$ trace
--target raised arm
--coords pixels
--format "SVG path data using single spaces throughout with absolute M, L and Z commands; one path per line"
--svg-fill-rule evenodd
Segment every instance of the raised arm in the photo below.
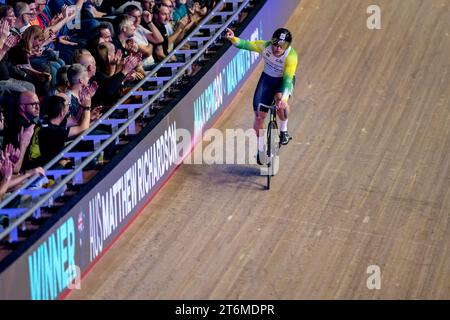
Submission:
M 236 47 L 240 49 L 241 49 L 262 53 L 265 48 L 270 44 L 270 42 L 262 40 L 250 41 L 242 39 L 235 37 L 234 33 L 231 29 L 227 29 L 227 31 L 226 38 Z
M 75 6 L 69 6 L 64 8 L 61 14 L 60 14 L 62 18 L 55 23 L 55 24 L 48 27 L 45 29 L 51 30 L 52 34 L 57 34 L 65 25 L 75 17 L 77 13 L 78 7 L 74 5 Z

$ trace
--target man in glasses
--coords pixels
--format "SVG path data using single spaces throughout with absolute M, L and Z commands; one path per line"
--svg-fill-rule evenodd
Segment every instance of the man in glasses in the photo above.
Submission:
M 7 120 L 8 126 L 5 133 L 5 141 L 4 145 L 11 143 L 15 148 L 19 147 L 18 135 L 22 128 L 26 128 L 39 123 L 40 107 L 40 102 L 38 96 L 33 92 L 29 91 L 25 91 L 20 94 L 17 103 L 15 107 L 11 106 L 8 112 L 9 116 Z
M 10 30 L 16 35 L 22 36 L 26 29 L 31 26 L 30 22 L 36 18 L 36 16 L 34 12 L 30 9 L 29 5 L 25 2 L 17 2 L 14 6 L 14 10 L 16 18 L 15 25 L 16 26 Z
M 264 70 L 261 76 L 256 89 L 253 101 L 253 108 L 255 112 L 254 128 L 258 138 L 258 149 L 257 160 L 258 164 L 262 165 L 264 156 L 264 137 L 261 133 L 268 110 L 262 107 L 258 113 L 258 106 L 261 102 L 266 105 L 271 105 L 274 99 L 277 107 L 277 115 L 280 120 L 280 144 L 287 145 L 292 138 L 290 136 L 287 130 L 287 126 L 289 109 L 288 100 L 292 94 L 295 81 L 295 73 L 298 62 L 298 56 L 296 50 L 291 47 L 292 37 L 290 31 L 284 28 L 278 28 L 273 35 L 271 41 L 258 40 L 256 41 L 249 41 L 237 38 L 232 30 L 227 29 L 226 38 L 232 42 L 238 48 L 253 51 L 262 54 L 265 64 Z
M 25 91 L 20 94 L 17 104 L 19 108 L 11 106 L 8 112 L 9 115 L 7 121 L 8 126 L 5 131 L 4 145 L 11 144 L 16 148 L 21 149 L 21 157 L 14 171 L 18 172 L 21 168 L 27 148 L 30 141 L 23 141 L 22 135 L 25 131 L 29 131 L 32 136 L 35 125 L 40 124 L 40 102 L 38 96 L 33 92 L 29 91 Z

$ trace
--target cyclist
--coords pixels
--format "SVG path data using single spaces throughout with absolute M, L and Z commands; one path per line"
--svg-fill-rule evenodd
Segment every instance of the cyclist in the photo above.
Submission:
M 292 37 L 290 31 L 284 28 L 279 28 L 273 34 L 271 41 L 258 40 L 256 41 L 250 41 L 237 38 L 231 29 L 227 29 L 226 38 L 231 41 L 233 45 L 240 49 L 250 50 L 262 54 L 265 64 L 264 70 L 260 78 L 254 95 L 253 104 L 253 108 L 255 112 L 254 127 L 258 140 L 258 148 L 257 161 L 261 166 L 264 155 L 264 135 L 261 133 L 264 125 L 264 120 L 268 112 L 268 108 L 261 108 L 259 114 L 257 110 L 259 103 L 270 105 L 275 101 L 277 109 L 277 114 L 280 120 L 280 144 L 287 145 L 292 138 L 289 134 L 287 128 L 289 108 L 288 101 L 292 93 L 295 82 L 295 73 L 298 61 L 298 56 L 296 50 L 291 47 Z

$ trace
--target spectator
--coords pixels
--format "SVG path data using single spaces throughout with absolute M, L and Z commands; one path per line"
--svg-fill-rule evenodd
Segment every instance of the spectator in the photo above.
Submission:
M 77 13 L 76 6 L 64 7 L 61 13 L 54 16 L 51 15 L 48 9 L 48 7 L 44 7 L 43 12 L 38 9 L 43 7 L 36 7 L 36 16 L 37 14 L 36 23 L 33 25 L 37 25 L 43 30 L 48 30 L 49 33 L 56 34 L 62 29 L 70 22 L 73 20 Z M 36 1 L 42 1 L 38 0 Z
M 67 89 L 66 93 L 69 103 L 69 114 L 73 117 L 78 118 L 79 115 L 81 115 L 80 103 L 81 93 L 84 88 L 88 87 L 90 78 L 87 69 L 82 65 L 77 63 L 70 66 L 67 72 L 67 76 L 69 85 Z
M 20 0 L 25 3 L 29 5 L 28 6 L 31 13 L 30 18 L 30 22 L 29 20 L 30 26 L 35 25 L 39 25 L 39 23 L 37 19 L 38 12 L 37 10 L 37 6 L 35 0 Z
M 136 30 L 131 16 L 123 14 L 116 18 L 115 25 L 117 30 L 116 37 L 113 38 L 113 43 L 116 49 L 121 51 L 125 57 L 130 56 L 139 56 L 140 61 L 142 58 L 142 53 L 139 52 L 139 46 L 133 38 Z M 144 70 L 141 63 L 136 69 L 145 74 Z
M 122 56 L 120 49 L 116 52 L 115 48 L 113 44 L 109 42 L 101 43 L 97 48 L 97 53 L 96 51 L 97 60 L 99 64 L 98 72 L 107 77 L 113 76 L 120 71 L 120 67 Z
M 202 17 L 206 16 L 208 12 L 208 1 L 204 0 L 193 0 L 193 5 L 191 10 L 191 14 L 196 14 Z
M 8 144 L 4 151 L 0 151 L 0 198 L 2 198 L 5 193 L 16 187 L 24 181 L 35 175 L 37 173 L 41 175 L 41 176 L 45 176 L 45 170 L 41 167 L 34 168 L 26 171 L 20 175 L 14 175 L 14 167 L 21 156 L 19 149 L 14 149 L 12 145 Z
M 134 22 L 134 25 L 136 29 L 132 38 L 138 46 L 138 52 L 140 52 L 144 58 L 142 63 L 145 70 L 150 70 L 154 66 L 155 62 L 153 56 L 153 48 L 155 44 L 161 44 L 164 40 L 160 32 L 152 22 L 152 16 L 148 15 L 144 16 L 143 22 L 148 26 L 148 30 L 141 25 L 142 15 L 141 9 L 134 5 L 130 5 L 125 8 L 124 13 L 129 15 Z
M 68 100 L 60 96 L 53 96 L 49 98 L 46 108 L 47 112 L 47 117 L 40 130 L 38 140 L 39 141 L 40 157 L 34 159 L 35 163 L 46 164 L 51 160 L 63 149 L 66 142 L 80 134 L 84 131 L 89 128 L 90 122 L 90 114 L 91 110 L 90 101 L 90 93 L 86 87 L 80 93 L 80 106 L 82 110 L 82 114 L 80 124 L 69 128 L 65 124 L 65 120 L 69 112 L 69 107 Z
M 100 8 L 100 6 L 99 2 L 103 2 L 102 1 L 94 0 L 85 0 L 85 2 L 83 6 L 82 15 L 82 19 L 92 19 L 101 18 L 107 14 L 104 12 L 99 11 L 98 8 Z
M 107 42 L 99 45 L 97 51 L 96 55 L 98 58 L 99 66 L 98 71 L 94 79 L 98 84 L 99 88 L 93 98 L 93 106 L 104 105 L 110 106 L 115 103 L 120 96 L 124 83 L 128 81 L 140 80 L 143 79 L 144 74 L 138 70 L 136 70 L 141 60 L 140 55 L 129 55 L 123 63 L 121 50 L 117 51 L 112 43 Z
M 75 51 L 74 62 L 80 64 L 86 68 L 87 73 L 87 77 L 95 83 L 96 89 L 92 101 L 92 105 L 96 107 L 100 105 L 112 105 L 116 100 L 118 94 L 120 94 L 120 90 L 122 83 L 125 79 L 123 79 L 119 76 L 114 78 L 109 81 L 99 73 L 97 73 L 97 69 L 96 60 L 88 50 L 83 49 Z M 113 48 L 115 46 L 110 43 Z M 97 77 L 93 77 L 97 75 Z
M 160 4 L 163 6 L 164 6 L 169 9 L 170 13 L 170 21 L 172 21 L 172 18 L 173 12 L 175 8 L 175 7 L 171 0 L 160 0 Z
M 143 14 L 146 11 L 152 14 L 153 12 L 153 8 L 155 5 L 155 1 L 153 0 L 140 0 L 140 3 L 143 10 Z
M 155 50 L 155 60 L 158 62 L 162 61 L 173 49 L 175 45 L 179 43 L 184 37 L 185 33 L 185 29 L 188 25 L 189 21 L 187 17 L 182 18 L 173 29 L 171 22 L 171 11 L 166 5 L 160 4 L 155 7 L 154 10 L 153 21 L 156 26 L 162 35 L 164 40 L 162 44 L 158 46 Z
M 25 155 L 36 125 L 40 123 L 39 119 L 40 103 L 36 94 L 32 92 L 26 91 L 21 94 L 19 98 L 19 106 L 18 111 L 10 110 L 10 114 L 14 116 L 9 119 L 9 126 L 6 128 L 4 145 L 10 144 L 15 148 L 19 148 L 21 157 L 15 164 L 14 169 L 15 174 L 21 170 Z
M 47 4 L 47 0 L 36 0 L 36 12 L 37 16 L 35 20 L 33 22 L 37 25 L 42 29 L 44 29 L 48 27 L 52 22 L 52 17 L 48 8 Z
M 48 96 L 51 96 L 56 94 L 57 93 L 64 93 L 64 95 L 67 91 L 69 86 L 69 82 L 67 76 L 67 72 L 70 66 L 66 65 L 64 66 L 63 66 L 59 69 L 58 70 L 56 77 L 56 84 L 50 91 Z
M 8 51 L 13 47 L 17 45 L 20 38 L 17 36 L 10 34 L 10 21 L 6 18 L 2 18 L 0 21 L 0 95 L 3 100 L 14 97 L 13 92 L 22 92 L 26 90 L 35 92 L 35 88 L 32 83 L 25 81 L 18 80 L 11 77 L 10 70 L 15 68 L 12 66 L 8 58 Z
M 10 28 L 11 27 L 15 26 L 16 21 L 16 17 L 14 11 L 14 10 L 11 6 L 7 5 L 3 5 L 1 6 L 0 7 L 0 19 L 1 19 L 5 18 L 9 23 Z
M 50 24 L 51 20 L 51 14 L 47 5 L 48 0 L 35 0 L 36 4 L 37 21 L 42 30 L 43 29 L 44 29 Z
M 4 159 L 0 159 L 0 200 L 3 200 L 4 195 L 7 191 L 13 174 L 13 166 L 12 162 L 8 159 Z M 0 217 L 3 220 L 2 227 L 5 228 L 9 224 L 9 220 L 5 220 L 6 216 L 2 215 Z M 6 224 L 4 221 L 7 221 Z
M 67 6 L 76 6 L 79 12 L 81 10 L 84 2 L 84 0 L 49 0 L 47 4 L 49 10 L 52 16 L 56 16 L 62 12 L 64 7 Z
M 109 26 L 110 25 L 102 24 L 98 27 L 99 36 L 101 40 L 100 39 L 99 43 L 106 42 L 112 42 L 112 31 Z
M 14 12 L 16 17 L 15 26 L 11 31 L 20 36 L 24 33 L 27 28 L 31 26 L 31 21 L 35 19 L 36 19 L 36 14 L 32 11 L 27 3 L 23 2 L 17 2 L 14 6 Z
M 59 21 L 63 18 L 63 19 L 70 15 L 70 20 L 62 22 L 65 27 L 61 28 L 60 35 L 63 36 L 62 40 L 55 44 L 55 49 L 60 52 L 59 57 L 64 60 L 66 64 L 70 64 L 73 52 L 76 48 L 84 48 L 95 29 L 100 23 L 98 20 L 79 14 L 82 9 L 84 1 L 82 0 L 50 0 L 48 4 L 52 16 Z M 68 44 L 64 42 L 70 39 L 71 44 L 77 44 L 66 46 Z
M 93 56 L 88 50 L 84 49 L 79 49 L 74 52 L 73 63 L 77 63 L 83 65 L 86 69 L 87 70 L 89 79 L 91 79 L 96 73 L 96 61 Z
M 124 14 L 119 16 L 115 19 L 116 36 L 114 37 L 112 42 L 116 48 L 116 50 L 122 50 L 126 55 L 130 52 L 137 52 L 138 50 L 137 43 L 135 46 L 133 45 L 134 41 L 129 41 L 134 37 L 136 29 L 132 17 Z
M 94 31 L 93 35 L 89 40 L 86 46 L 87 51 L 88 50 L 93 54 L 95 53 L 97 48 L 99 44 L 106 42 L 112 42 L 113 37 L 112 26 L 110 29 L 110 24 L 108 23 L 101 23 Z
M 58 69 L 56 76 L 56 81 L 55 85 L 51 88 L 45 98 L 45 100 L 42 106 L 41 107 L 40 113 L 41 117 L 45 116 L 46 114 L 45 106 L 46 106 L 48 98 L 54 95 L 60 94 L 67 95 L 67 91 L 69 86 L 69 82 L 67 76 L 67 72 L 70 66 L 66 65 Z
M 177 0 L 176 2 L 176 6 L 172 14 L 173 22 L 176 23 L 182 18 L 185 16 L 187 16 L 189 11 L 188 12 L 187 0 Z
M 11 144 L 16 148 L 20 146 L 19 142 L 19 135 L 22 130 L 39 123 L 40 103 L 38 96 L 33 92 L 29 91 L 25 91 L 20 94 L 18 101 L 18 108 L 9 110 L 8 112 L 11 116 L 8 120 L 8 125 L 5 131 L 4 144 Z
M 42 55 L 43 46 L 45 39 L 44 33 L 40 29 L 38 26 L 30 26 L 24 33 L 21 41 L 18 45 L 11 49 L 8 55 L 10 61 L 12 65 L 9 71 L 14 73 L 14 77 L 33 83 L 39 96 L 44 96 L 50 87 L 51 76 L 50 72 L 51 70 L 50 66 L 43 64 L 38 65 L 39 71 L 31 63 L 31 57 L 38 57 Z

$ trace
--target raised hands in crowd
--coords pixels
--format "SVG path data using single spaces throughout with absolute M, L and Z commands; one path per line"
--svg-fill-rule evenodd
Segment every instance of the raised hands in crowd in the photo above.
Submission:
M 12 144 L 8 144 L 5 148 L 5 149 L 1 155 L 0 158 L 6 158 L 8 159 L 14 164 L 18 162 L 20 158 L 20 155 L 21 153 L 19 148 L 15 149 Z
M 139 47 L 137 43 L 134 39 L 131 38 L 127 40 L 126 43 L 125 49 L 131 54 L 137 54 L 139 51 Z
M 13 165 L 11 161 L 7 158 L 3 159 L 0 159 L 0 198 L 3 198 L 3 196 L 7 191 L 9 187 L 10 183 L 13 173 Z
M 142 80 L 145 76 L 145 73 L 137 69 L 142 61 L 142 54 L 140 53 L 134 53 L 136 54 L 131 54 L 124 59 L 122 72 L 126 75 L 124 82 L 138 81 Z
M 62 1 L 51 0 L 37 7 L 37 12 L 30 9 L 28 4 L 17 1 L 7 1 L 12 6 L 0 4 L 0 91 L 2 95 L 3 110 L 8 110 L 7 121 L 0 120 L 0 134 L 17 141 L 12 144 L 5 140 L 0 152 L 0 195 L 36 173 L 45 174 L 41 166 L 25 172 L 30 167 L 28 162 L 30 144 L 39 143 L 42 151 L 46 146 L 55 144 L 52 139 L 33 139 L 35 132 L 42 132 L 45 123 L 53 116 L 52 125 L 62 132 L 70 131 L 66 141 L 60 141 L 62 146 L 85 130 L 102 116 L 103 112 L 114 105 L 125 91 L 129 90 L 162 60 L 200 21 L 206 14 L 207 8 L 198 0 L 167 1 L 141 0 L 131 2 L 121 1 L 66 0 Z M 88 70 L 83 75 L 83 86 L 79 86 L 81 80 L 68 71 L 75 64 L 81 64 Z M 33 121 L 17 111 L 28 108 L 39 108 L 39 120 Z M 20 102 L 17 98 L 21 93 L 30 91 L 37 96 L 33 103 Z M 54 106 L 50 106 L 49 100 L 59 95 L 65 97 L 65 112 L 53 111 L 62 108 L 63 102 L 53 99 Z M 75 106 L 82 106 L 83 119 L 78 118 L 79 110 Z M 125 19 L 129 19 L 128 23 L 119 23 L 115 18 Z M 108 50 L 100 50 L 99 45 L 107 43 Z M 84 50 L 80 58 L 76 60 L 77 50 Z M 72 82 L 78 84 L 75 90 L 69 86 Z M 178 14 L 177 20 L 173 19 L 174 14 Z M 171 61 L 176 61 L 175 54 Z M 21 172 L 20 179 L 16 175 Z M 106 18 L 104 12 L 109 12 Z
M 120 64 L 122 62 L 123 56 L 123 51 L 119 49 L 117 50 L 116 51 L 116 52 L 114 56 L 114 58 L 112 62 L 115 64 Z
M 2 46 L 10 34 L 11 33 L 10 30 L 11 27 L 9 21 L 6 19 L 4 18 L 0 20 L 0 45 Z
M 29 144 L 34 133 L 35 125 L 36 124 L 33 124 L 25 128 L 23 127 L 22 127 L 19 134 L 18 141 L 20 142 L 20 146 L 27 147 Z
M 80 105 L 87 107 L 90 107 L 91 105 L 92 98 L 96 92 L 98 88 L 98 84 L 94 81 L 88 85 L 84 86 L 83 85 L 79 94 L 79 99 Z
M 41 167 L 37 167 L 27 171 L 22 175 L 14 176 L 14 168 L 15 166 L 21 158 L 21 152 L 19 148 L 15 149 L 11 144 L 7 144 L 4 151 L 0 151 L 0 198 L 8 191 L 16 187 L 22 183 L 22 182 L 36 174 L 43 176 L 45 176 L 45 170 Z
M 135 54 L 131 54 L 125 58 L 124 63 L 124 73 L 127 74 L 135 70 L 139 65 L 142 60 L 142 55 L 141 53 L 137 53 Z
M 144 10 L 142 14 L 142 18 L 145 23 L 145 24 L 149 24 L 153 19 L 153 13 L 150 12 L 146 10 Z

